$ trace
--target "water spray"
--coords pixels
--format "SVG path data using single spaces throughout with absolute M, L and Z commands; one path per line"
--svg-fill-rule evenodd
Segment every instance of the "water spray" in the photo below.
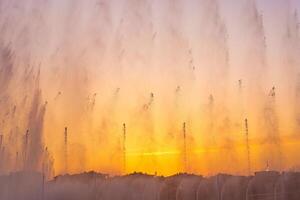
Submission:
M 272 87 L 268 95 L 269 99 L 265 108 L 265 113 L 266 127 L 268 144 L 271 145 L 270 148 L 270 154 L 268 159 L 270 166 L 277 168 L 281 170 L 283 162 L 282 161 L 282 153 L 280 137 L 279 124 L 278 117 L 276 111 L 276 88 Z M 276 159 L 275 158 L 274 160 L 275 156 L 277 156 Z
M 184 172 L 187 172 L 187 151 L 186 136 L 186 124 L 184 121 L 183 126 L 183 146 L 184 144 L 183 149 L 183 154 L 184 168 Z
M 269 92 L 269 96 L 274 97 L 275 99 L 276 94 L 275 87 L 272 87 L 271 91 Z
M 251 172 L 251 165 L 250 156 L 250 152 L 249 137 L 249 129 L 248 124 L 248 120 L 246 117 L 245 122 L 245 129 L 246 139 L 247 155 L 247 159 L 248 173 L 250 176 Z
M 242 79 L 238 80 L 239 91 L 240 90 L 241 91 L 243 87 L 243 80 Z
M 56 95 L 54 99 L 55 101 L 60 97 L 62 93 L 59 91 Z
M 211 94 L 209 97 L 208 111 L 209 113 L 209 134 L 211 137 L 213 141 L 213 143 L 217 142 L 215 141 L 214 128 L 214 119 L 215 121 L 214 116 L 214 96 Z
M 148 103 L 143 106 L 144 110 L 146 110 L 150 109 L 151 105 L 152 106 L 154 99 L 154 93 L 150 93 L 150 98 Z
M 29 136 L 29 130 L 27 130 L 25 135 L 24 148 L 24 158 L 22 159 L 24 159 L 23 163 L 24 161 L 23 165 L 24 169 L 26 168 L 27 156 L 28 150 Z
M 42 166 L 42 184 L 41 199 L 44 200 L 45 194 L 45 173 L 49 172 L 48 171 L 48 166 L 47 162 L 48 156 L 48 147 L 45 147 L 44 154 L 44 156 Z
M 181 87 L 179 86 L 177 86 L 176 91 L 175 89 L 176 94 L 180 93 L 181 89 Z
M 0 135 L 0 161 L 3 162 L 2 148 L 3 139 L 3 135 Z M 1 168 L 1 164 L 0 166 Z
M 2 148 L 3 142 L 3 135 L 0 135 L 0 153 Z
M 149 106 L 152 105 L 152 104 L 154 100 L 154 93 L 150 93 L 150 97 Z
M 65 173 L 69 172 L 68 171 L 68 129 L 69 128 L 65 127 L 64 136 L 64 152 L 65 156 L 64 154 L 65 164 Z
M 127 124 L 123 123 L 123 149 L 122 147 L 123 153 L 123 171 L 125 175 L 126 172 L 126 125 Z
M 19 153 L 17 150 L 16 154 L 15 163 L 15 171 L 18 171 L 18 163 L 19 157 Z

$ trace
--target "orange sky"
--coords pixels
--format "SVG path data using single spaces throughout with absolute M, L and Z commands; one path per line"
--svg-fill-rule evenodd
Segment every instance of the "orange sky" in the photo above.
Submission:
M 222 172 L 236 174 L 249 174 L 245 124 L 246 117 L 249 124 L 249 156 L 251 172 L 268 168 L 278 170 L 298 169 L 299 163 L 297 157 L 299 138 L 299 57 L 299 18 L 295 13 L 298 3 L 276 0 L 277 4 L 272 5 L 246 0 L 236 3 L 213 0 L 168 0 L 163 2 L 142 0 L 110 1 L 83 0 L 69 1 L 65 0 L 60 3 L 32 0 L 25 4 L 15 0 L 6 0 L 1 4 L 0 21 L 1 39 L 0 76 L 1 90 L 0 113 L 1 121 L 0 132 L 4 137 L 1 148 L 6 147 L 0 155 L 0 174 L 22 169 L 45 170 L 46 165 L 50 176 L 68 172 L 72 173 L 92 170 L 115 174 L 127 173 L 138 171 L 154 174 L 168 175 L 183 171 L 206 175 Z M 280 17 L 276 17 L 277 5 L 284 5 Z M 68 126 L 68 140 L 66 146 L 64 135 L 64 128 Z M 126 140 L 123 134 L 123 123 L 126 123 Z M 186 123 L 185 140 L 182 124 Z M 27 144 L 25 133 L 28 128 L 29 134 Z

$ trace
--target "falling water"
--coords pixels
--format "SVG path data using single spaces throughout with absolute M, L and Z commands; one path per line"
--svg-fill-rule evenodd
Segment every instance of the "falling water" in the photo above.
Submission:
M 232 19 L 232 10 L 227 8 L 231 4 L 216 0 L 170 0 L 166 1 L 134 0 L 110 1 L 106 0 L 76 1 L 65 0 L 60 2 L 36 0 L 22 2 L 15 0 L 0 0 L 0 7 L 0 154 L 0 174 L 8 174 L 15 171 L 30 171 L 39 172 L 49 179 L 62 173 L 72 173 L 94 170 L 112 174 L 121 174 L 124 170 L 124 150 L 122 124 L 126 123 L 126 173 L 138 171 L 162 175 L 169 175 L 182 171 L 182 160 L 187 159 L 189 172 L 206 175 L 220 173 L 245 174 L 247 157 L 245 151 L 244 118 L 249 119 L 249 145 L 251 149 L 251 165 L 255 171 L 265 169 L 267 161 L 272 169 L 281 170 L 296 168 L 300 163 L 295 159 L 297 148 L 290 141 L 298 142 L 299 110 L 299 19 L 296 6 L 291 1 L 285 12 L 286 20 L 281 20 L 282 34 L 276 32 L 270 24 L 264 3 L 252 0 L 244 0 L 236 3 L 238 18 Z M 65 167 L 64 142 L 63 130 L 67 126 L 70 133 L 68 137 L 68 168 Z M 182 125 L 185 121 L 187 125 L 185 155 L 182 155 Z M 280 59 L 275 58 L 270 47 L 280 47 L 282 51 Z M 276 89 L 276 98 L 268 93 L 272 84 Z M 284 74 L 285 78 L 278 77 L 280 73 Z M 237 91 L 237 80 L 240 84 Z

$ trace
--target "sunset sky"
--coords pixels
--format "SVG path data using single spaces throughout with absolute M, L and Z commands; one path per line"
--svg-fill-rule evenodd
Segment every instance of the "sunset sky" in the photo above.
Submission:
M 251 171 L 264 170 L 268 165 L 271 169 L 280 170 L 300 169 L 300 162 L 297 156 L 300 149 L 300 69 L 299 0 L 134 0 L 26 0 L 0 0 L 0 73 L 0 133 L 4 137 L 0 149 L 5 146 L 6 151 L 0 154 L 5 165 L 1 165 L 0 173 L 23 169 L 42 170 L 46 164 L 53 175 L 93 170 L 113 174 L 122 174 L 137 171 L 163 175 L 185 172 L 207 175 L 222 172 L 236 174 L 249 174 L 248 167 L 245 120 L 248 118 Z M 65 143 L 64 127 L 68 127 L 68 139 Z M 124 139 L 123 123 L 126 123 L 126 139 Z M 185 139 L 183 128 L 185 122 L 186 126 Z M 29 134 L 26 144 L 26 129 Z

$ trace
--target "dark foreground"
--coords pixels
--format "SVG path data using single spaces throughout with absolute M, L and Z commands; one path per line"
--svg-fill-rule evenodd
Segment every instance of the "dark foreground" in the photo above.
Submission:
M 275 172 L 259 172 L 250 177 L 236 176 L 225 175 L 221 174 L 217 176 L 206 178 L 200 176 L 184 174 L 180 174 L 169 177 L 160 177 L 147 175 L 138 173 L 120 177 L 109 177 L 105 175 L 92 172 L 75 175 L 71 175 L 57 176 L 54 180 L 47 182 L 43 181 L 43 175 L 36 173 L 20 172 L 5 176 L 0 176 L 0 200 L 300 200 L 300 173 L 292 172 L 281 173 Z

